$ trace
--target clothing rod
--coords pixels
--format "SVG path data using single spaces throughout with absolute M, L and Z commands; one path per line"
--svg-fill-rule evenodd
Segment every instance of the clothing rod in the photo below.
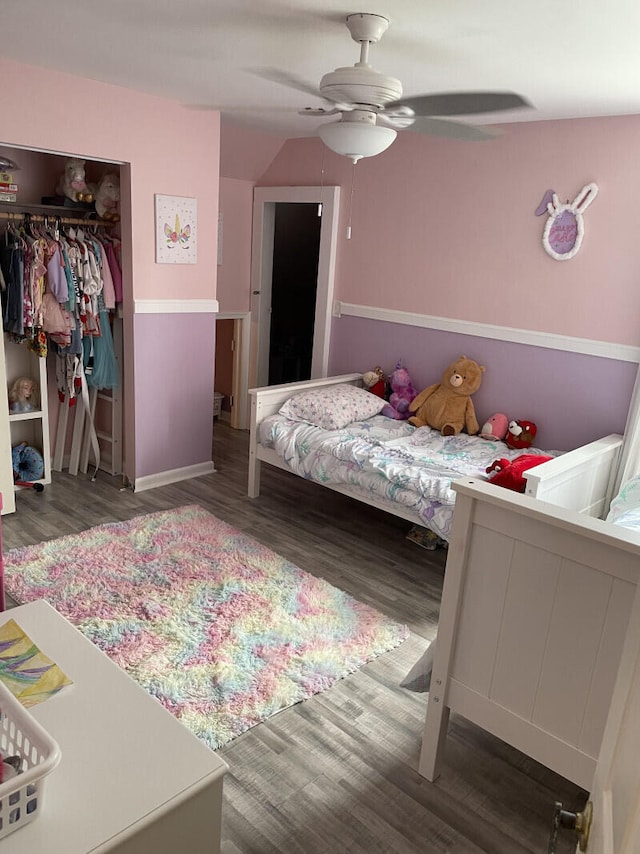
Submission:
M 23 220 L 26 218 L 33 222 L 37 222 L 42 223 L 46 221 L 52 222 L 56 221 L 63 225 L 82 225 L 86 226 L 93 225 L 107 226 L 111 227 L 118 223 L 97 219 L 84 219 L 61 216 L 57 214 L 34 214 L 19 212 L 15 212 L 0 211 L 0 220 Z

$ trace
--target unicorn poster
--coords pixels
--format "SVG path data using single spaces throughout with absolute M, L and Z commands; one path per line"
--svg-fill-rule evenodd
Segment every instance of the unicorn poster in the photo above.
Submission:
M 156 263 L 196 264 L 197 260 L 197 200 L 193 198 L 161 195 L 155 195 L 156 229 Z

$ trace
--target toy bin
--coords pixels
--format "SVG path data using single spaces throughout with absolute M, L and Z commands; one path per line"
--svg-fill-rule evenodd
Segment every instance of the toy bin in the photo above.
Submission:
M 221 415 L 222 404 L 224 396 L 223 394 L 214 391 L 214 401 L 213 412 L 214 418 Z
M 18 756 L 22 759 L 22 772 L 0 783 L 0 839 L 34 820 L 42 811 L 45 778 L 58 764 L 61 758 L 61 750 L 56 742 L 14 696 L 4 684 L 0 681 L 0 753 L 3 758 Z

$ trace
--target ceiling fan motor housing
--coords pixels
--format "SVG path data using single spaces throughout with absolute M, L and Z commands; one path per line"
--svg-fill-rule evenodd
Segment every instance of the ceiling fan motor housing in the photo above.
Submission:
M 323 76 L 320 83 L 319 90 L 322 97 L 335 103 L 364 104 L 382 108 L 386 104 L 400 99 L 402 95 L 402 86 L 399 80 L 375 71 L 371 67 L 352 66 L 338 69 Z

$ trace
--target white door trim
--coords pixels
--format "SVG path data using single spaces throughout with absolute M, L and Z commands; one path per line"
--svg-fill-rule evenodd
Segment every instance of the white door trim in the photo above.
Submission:
M 307 203 L 322 204 L 315 325 L 312 356 L 311 379 L 327 376 L 332 318 L 339 208 L 340 187 L 334 186 L 322 187 L 259 187 L 254 189 L 251 283 L 251 366 L 249 378 L 249 386 L 267 385 L 268 367 L 265 363 L 264 353 L 268 353 L 268 346 L 260 323 L 261 310 L 268 310 L 270 303 L 271 281 L 273 257 L 273 234 L 275 207 L 276 203 Z

